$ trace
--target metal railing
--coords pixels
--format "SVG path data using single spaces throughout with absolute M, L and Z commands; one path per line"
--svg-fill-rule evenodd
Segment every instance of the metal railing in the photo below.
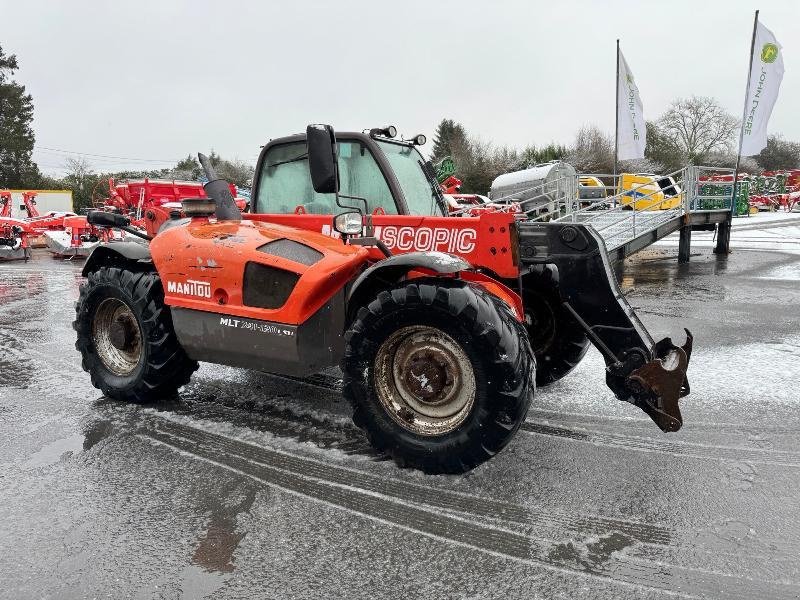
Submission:
M 609 250 L 617 248 L 634 239 L 659 227 L 685 212 L 687 197 L 685 190 L 685 170 L 681 169 L 661 176 L 655 176 L 649 181 L 623 188 L 622 175 L 591 175 L 599 179 L 612 180 L 613 185 L 603 187 L 614 191 L 614 194 L 593 202 L 588 206 L 572 210 L 557 220 L 590 224 L 604 239 Z
M 528 188 L 491 200 L 493 204 L 508 204 L 510 211 L 512 204 L 531 221 L 553 220 L 589 224 L 603 237 L 609 250 L 614 250 L 688 213 L 732 210 L 733 192 L 732 169 L 692 165 L 664 175 L 647 175 L 648 181 L 627 186 L 622 178 L 631 174 L 578 174 L 548 181 L 544 180 Z M 581 199 L 578 191 L 582 189 L 604 190 L 604 197 Z M 611 184 L 599 186 L 580 186 L 580 178 L 590 178 Z M 474 207 L 466 207 L 450 214 L 469 214 Z M 523 195 L 533 196 L 523 200 L 518 199 Z M 725 181 L 724 177 L 731 177 L 731 181 Z
M 690 166 L 685 169 L 687 173 L 686 177 L 687 183 L 687 212 L 703 212 L 726 209 L 732 212 L 733 206 L 733 196 L 734 190 L 733 169 L 702 166 Z M 727 181 L 721 178 L 730 176 L 731 180 Z M 746 182 L 740 182 L 740 186 Z

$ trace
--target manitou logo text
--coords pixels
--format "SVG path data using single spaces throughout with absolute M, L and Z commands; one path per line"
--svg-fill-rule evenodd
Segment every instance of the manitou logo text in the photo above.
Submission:
M 180 294 L 184 295 L 210 299 L 211 297 L 211 284 L 207 282 L 195 280 L 188 280 L 185 282 L 168 281 L 167 286 L 167 293 Z
M 437 251 L 461 254 L 472 252 L 476 247 L 477 234 L 476 230 L 468 228 L 461 229 L 453 228 L 394 226 L 375 226 L 375 235 L 391 249 L 403 252 L 412 251 Z M 323 225 L 322 230 L 323 234 L 339 237 L 339 234 L 328 225 Z

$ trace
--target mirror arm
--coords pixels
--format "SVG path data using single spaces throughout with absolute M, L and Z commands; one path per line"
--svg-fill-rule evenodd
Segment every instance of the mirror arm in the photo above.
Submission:
M 378 248 L 387 258 L 392 256 L 391 250 L 386 245 L 383 241 L 371 236 L 366 236 L 359 238 L 350 238 L 349 242 L 350 245 L 367 246 L 373 246 Z

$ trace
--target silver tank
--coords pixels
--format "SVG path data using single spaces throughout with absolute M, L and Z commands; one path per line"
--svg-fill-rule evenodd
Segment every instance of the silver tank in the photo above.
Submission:
M 576 192 L 576 170 L 569 164 L 558 160 L 523 170 L 500 175 L 492 182 L 489 194 L 490 199 L 494 202 L 519 202 L 523 211 L 532 216 L 540 216 L 549 213 L 555 216 L 562 206 L 570 206 Z

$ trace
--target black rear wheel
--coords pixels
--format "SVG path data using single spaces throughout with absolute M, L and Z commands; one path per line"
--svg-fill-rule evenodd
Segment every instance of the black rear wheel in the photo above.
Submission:
M 525 310 L 525 325 L 537 362 L 536 380 L 537 386 L 544 387 L 564 377 L 576 367 L 588 350 L 590 341 L 582 327 L 562 304 L 558 290 L 558 278 L 556 268 L 550 265 L 543 265 L 537 269 L 523 276 L 523 302 Z
M 178 342 L 173 327 L 169 308 L 165 306 L 162 286 L 157 274 L 149 272 L 136 272 L 116 267 L 103 267 L 89 274 L 87 283 L 81 286 L 73 326 L 77 333 L 76 349 L 82 354 L 82 368 L 90 374 L 92 384 L 109 397 L 123 401 L 145 402 L 174 395 L 180 387 L 188 383 L 190 376 L 198 367 L 198 363 L 188 358 Z
M 430 473 L 454 473 L 469 470 L 491 457 L 506 445 L 524 420 L 535 389 L 535 361 L 524 329 L 504 303 L 481 289 L 459 282 L 436 282 L 404 283 L 393 289 L 381 292 L 376 299 L 360 309 L 346 336 L 347 343 L 342 368 L 344 375 L 344 395 L 353 404 L 355 424 L 364 429 L 375 448 L 388 454 L 401 466 L 416 467 Z

